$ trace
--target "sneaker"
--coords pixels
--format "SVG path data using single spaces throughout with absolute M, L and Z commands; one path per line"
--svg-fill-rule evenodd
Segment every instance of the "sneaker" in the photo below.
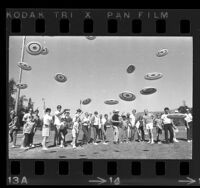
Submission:
M 158 141 L 157 144 L 161 144 L 161 141 Z
M 154 144 L 154 141 L 151 141 L 150 144 Z
M 147 143 L 151 143 L 150 139 Z
M 12 145 L 11 148 L 16 148 L 17 146 L 16 145 Z
M 104 145 L 107 145 L 109 143 L 103 142 Z
M 172 140 L 175 142 L 180 142 L 176 139 L 176 138 Z
M 74 144 L 73 147 L 73 149 L 76 149 L 77 148 Z
M 43 146 L 42 150 L 48 150 L 48 148 L 44 147 Z
M 98 143 L 93 143 L 94 145 L 98 145 Z
M 62 148 L 65 146 L 61 145 L 58 147 Z
M 189 140 L 187 140 L 187 142 L 192 142 Z

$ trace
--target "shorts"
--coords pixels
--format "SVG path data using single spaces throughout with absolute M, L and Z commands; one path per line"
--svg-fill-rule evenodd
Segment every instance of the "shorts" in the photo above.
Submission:
M 146 123 L 146 128 L 147 130 L 152 129 L 153 129 L 153 123 L 148 123 L 147 125 Z
M 43 127 L 42 130 L 42 136 L 45 137 L 49 137 L 50 133 L 50 128 L 48 127 Z
M 80 131 L 76 128 L 73 128 L 72 131 L 72 137 L 76 137 L 79 132 Z
M 158 127 L 156 127 L 156 131 L 158 134 L 162 134 L 162 129 L 161 129 Z
M 65 135 L 66 135 L 68 131 L 67 130 L 67 126 L 61 125 L 60 130 L 60 132 L 64 134 Z

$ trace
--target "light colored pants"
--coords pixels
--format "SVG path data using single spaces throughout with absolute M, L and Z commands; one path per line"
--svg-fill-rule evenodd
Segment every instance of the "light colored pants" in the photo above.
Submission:
M 119 138 L 119 130 L 117 126 L 113 126 L 113 132 L 114 138 L 114 142 L 118 142 Z

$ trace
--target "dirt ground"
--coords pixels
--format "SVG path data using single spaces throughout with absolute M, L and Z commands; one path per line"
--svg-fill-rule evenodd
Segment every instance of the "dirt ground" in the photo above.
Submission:
M 20 149 L 22 134 L 18 134 L 17 139 L 17 148 L 11 148 L 11 143 L 9 143 L 9 158 L 12 159 L 192 159 L 192 142 L 188 143 L 186 140 L 186 129 L 182 126 L 178 127 L 179 131 L 176 136 L 179 141 L 178 143 L 168 144 L 149 144 L 146 142 L 139 142 L 135 141 L 128 143 L 113 144 L 113 135 L 112 128 L 107 128 L 107 135 L 108 145 L 105 145 L 100 142 L 96 145 L 91 144 L 80 146 L 74 150 L 70 144 L 72 139 L 71 131 L 67 134 L 66 139 L 66 144 L 64 148 L 60 148 L 59 146 L 53 147 L 53 136 L 55 132 L 51 131 L 51 135 L 48 139 L 48 144 L 47 142 L 48 149 L 47 151 L 43 151 L 40 144 L 42 140 L 41 131 L 37 130 L 33 141 L 36 146 L 37 147 L 26 150 Z M 84 133 L 80 132 L 79 137 L 79 143 L 81 140 Z M 164 131 L 160 139 L 163 140 L 164 138 Z M 154 138 L 156 134 L 154 127 Z M 146 136 L 146 140 L 148 140 L 148 136 Z

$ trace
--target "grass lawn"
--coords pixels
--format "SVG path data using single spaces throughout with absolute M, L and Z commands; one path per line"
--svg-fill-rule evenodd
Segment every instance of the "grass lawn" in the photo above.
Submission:
M 100 143 L 96 146 L 91 144 L 80 146 L 76 149 L 72 149 L 70 143 L 72 139 L 71 131 L 67 134 L 66 139 L 66 146 L 63 148 L 56 147 L 52 147 L 53 141 L 53 136 L 55 132 L 51 131 L 51 135 L 48 139 L 47 145 L 50 149 L 46 151 L 41 150 L 40 144 L 42 140 L 41 131 L 37 130 L 37 131 L 34 137 L 34 143 L 37 146 L 28 150 L 24 150 L 19 148 L 21 142 L 22 134 L 19 133 L 17 137 L 17 143 L 18 147 L 14 148 L 11 148 L 11 143 L 9 143 L 9 158 L 14 159 L 81 159 L 142 159 L 192 159 L 192 142 L 190 143 L 186 142 L 186 131 L 184 126 L 178 126 L 179 132 L 175 134 L 179 141 L 178 143 L 168 144 L 149 144 L 146 142 L 139 142 L 135 141 L 130 143 L 113 144 L 112 140 L 113 136 L 112 128 L 107 128 L 107 135 L 108 145 L 104 145 Z M 81 141 L 83 135 L 82 130 L 79 135 L 79 141 Z M 164 130 L 161 139 L 162 141 L 164 138 Z M 156 134 L 154 127 L 154 138 Z M 147 141 L 149 136 L 146 136 Z

